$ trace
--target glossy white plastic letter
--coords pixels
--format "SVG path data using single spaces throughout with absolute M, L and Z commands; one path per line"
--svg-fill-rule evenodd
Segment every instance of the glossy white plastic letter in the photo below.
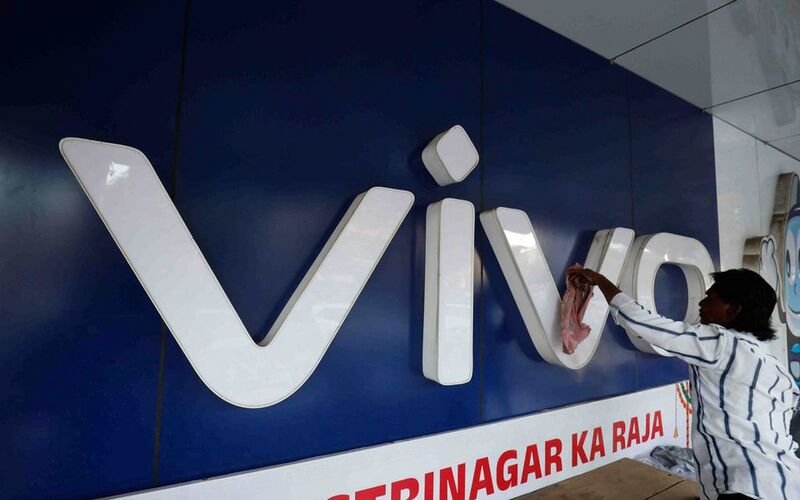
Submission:
M 597 288 L 586 310 L 584 321 L 592 329 L 589 337 L 579 344 L 575 352 L 570 355 L 563 353 L 560 323 L 560 309 L 561 299 L 543 252 L 527 214 L 519 209 L 498 208 L 481 213 L 480 219 L 531 338 L 539 354 L 549 363 L 572 369 L 580 369 L 590 361 L 597 348 L 609 310 L 608 304 Z M 596 232 L 584 266 L 598 271 L 614 282 L 618 280 L 634 235 L 632 230 L 623 227 Z
M 469 382 L 472 376 L 473 302 L 474 235 L 475 215 L 473 206 L 469 201 L 448 198 L 430 205 L 427 210 L 426 223 L 425 290 L 423 341 L 423 372 L 426 377 L 443 385 L 455 385 Z
M 656 312 L 654 293 L 655 280 L 658 269 L 663 264 L 676 265 L 682 270 L 687 282 L 687 302 L 685 322 L 696 323 L 699 319 L 698 302 L 705 296 L 705 292 L 712 284 L 711 274 L 714 270 L 713 262 L 705 246 L 698 240 L 669 233 L 659 233 L 639 236 L 635 240 L 621 282 L 621 289 L 634 298 L 644 307 L 652 312 Z M 644 352 L 670 356 L 670 354 L 629 333 L 630 340 L 638 349 Z
M 475 168 L 479 161 L 479 155 L 469 136 L 462 126 L 457 125 L 439 134 L 426 146 L 422 153 L 423 163 L 439 186 L 444 186 L 463 181 Z
M 246 408 L 266 407 L 278 403 L 299 389 L 317 366 L 413 203 L 414 197 L 410 192 L 377 187 L 358 196 L 340 222 L 285 307 L 272 329 L 259 345 L 253 342 L 146 157 L 139 151 L 129 147 L 81 139 L 67 138 L 59 144 L 62 154 L 141 283 L 198 375 L 212 391 L 227 402 Z

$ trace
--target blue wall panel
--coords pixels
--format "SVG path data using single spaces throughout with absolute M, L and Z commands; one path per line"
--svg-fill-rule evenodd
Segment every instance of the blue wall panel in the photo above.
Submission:
M 103 2 L 85 3 L 80 11 L 70 4 L 48 3 L 46 16 L 39 2 L 5 2 L 0 8 L 0 46 L 4 47 L 0 91 L 0 403 L 0 497 L 88 497 L 151 486 L 156 396 L 161 322 L 150 302 L 58 152 L 58 140 L 69 134 L 136 145 L 150 154 L 163 181 L 168 181 L 173 137 L 182 19 L 182 6 L 124 6 Z
M 154 7 L 94 4 L 80 11 L 51 4 L 45 17 L 37 6 L 16 2 L 0 6 L 0 43 L 9 48 L 0 82 L 0 343 L 0 443 L 7 452 L 0 460 L 1 496 L 46 498 L 99 496 L 270 465 L 457 428 L 632 391 L 685 378 L 681 363 L 635 352 L 622 331 L 608 322 L 596 355 L 587 368 L 572 372 L 548 365 L 536 354 L 495 258 L 476 221 L 475 375 L 469 384 L 445 388 L 423 378 L 421 370 L 425 207 L 447 196 L 470 200 L 478 210 L 506 206 L 528 212 L 559 285 L 569 264 L 584 259 L 595 230 L 616 226 L 632 227 L 639 233 L 669 231 L 696 237 L 717 257 L 713 147 L 711 121 L 695 108 L 492 1 L 420 0 L 387 4 L 311 2 L 191 2 L 184 47 L 184 2 Z M 245 410 L 221 401 L 204 386 L 167 332 L 163 368 L 159 364 L 162 329 L 158 315 L 57 152 L 57 140 L 70 134 L 132 145 L 148 154 L 222 285 L 255 340 L 265 334 L 354 197 L 374 185 L 408 189 L 417 197 L 413 208 L 314 374 L 294 396 L 271 408 Z M 419 161 L 421 150 L 433 136 L 457 122 L 466 128 L 482 155 L 480 167 L 464 182 L 441 189 Z M 665 270 L 658 280 L 659 309 L 672 314 L 680 309 L 686 292 L 680 276 Z

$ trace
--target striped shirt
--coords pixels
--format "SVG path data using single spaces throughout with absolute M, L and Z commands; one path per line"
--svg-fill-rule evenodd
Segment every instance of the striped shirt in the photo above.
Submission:
M 800 460 L 795 453 L 798 447 L 790 434 L 789 425 L 800 395 L 797 386 L 777 358 L 768 353 L 765 345 L 750 334 L 712 325 L 692 325 L 655 315 L 621 292 L 611 300 L 611 312 L 615 322 L 630 333 L 671 354 L 689 364 L 693 413 L 692 444 L 698 471 L 701 498 L 712 500 L 725 493 L 740 493 L 754 498 L 782 500 L 800 500 Z

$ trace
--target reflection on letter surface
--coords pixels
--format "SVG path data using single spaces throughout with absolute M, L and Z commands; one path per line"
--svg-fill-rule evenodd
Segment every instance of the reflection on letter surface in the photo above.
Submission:
M 286 305 L 272 329 L 260 345 L 254 344 L 147 159 L 140 151 L 124 146 L 70 138 L 60 143 L 62 154 L 193 367 L 205 384 L 221 398 L 237 406 L 252 408 L 274 405 L 294 393 L 313 372 L 413 203 L 411 192 L 384 188 L 372 188 L 356 198 Z M 124 171 L 113 165 L 128 167 Z

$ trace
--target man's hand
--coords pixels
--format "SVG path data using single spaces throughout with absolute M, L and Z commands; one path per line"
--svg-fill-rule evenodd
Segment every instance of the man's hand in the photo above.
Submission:
M 622 291 L 613 283 L 601 274 L 586 268 L 567 270 L 567 277 L 570 281 L 574 279 L 586 282 L 593 286 L 597 286 L 603 294 L 607 301 L 610 303 L 614 296 Z

